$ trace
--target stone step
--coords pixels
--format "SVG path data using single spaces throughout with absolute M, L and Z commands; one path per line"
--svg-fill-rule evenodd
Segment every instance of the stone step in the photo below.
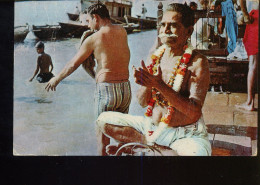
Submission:
M 257 132 L 258 128 L 256 127 L 244 126 L 232 125 L 208 124 L 206 124 L 208 133 L 215 134 L 229 135 L 238 136 L 244 136 L 252 138 L 250 139 L 252 140 L 256 140 L 257 138 Z
M 221 134 L 210 134 L 209 137 L 212 147 L 212 155 L 215 156 L 252 156 L 252 146 L 251 139 L 250 137 L 242 136 L 225 135 Z

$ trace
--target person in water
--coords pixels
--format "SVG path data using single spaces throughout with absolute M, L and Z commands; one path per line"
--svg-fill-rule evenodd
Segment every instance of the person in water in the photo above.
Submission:
M 126 113 L 128 113 L 131 97 L 131 89 L 129 80 L 129 68 L 130 52 L 127 40 L 127 34 L 125 29 L 119 25 L 113 25 L 111 22 L 108 10 L 104 4 L 99 2 L 94 4 L 87 9 L 87 13 L 86 20 L 90 29 L 95 30 L 93 34 L 88 36 L 83 42 L 77 54 L 71 59 L 57 76 L 50 80 L 45 89 L 55 91 L 57 86 L 61 81 L 72 73 L 82 64 L 84 65 L 85 61 L 93 54 L 97 62 L 97 70 L 90 76 L 95 76 L 96 83 L 95 104 L 96 118 L 101 113 L 105 111 L 116 111 Z
M 39 55 L 37 59 L 37 65 L 33 76 L 29 81 L 31 82 L 34 78 L 37 75 L 36 79 L 41 83 L 45 83 L 49 81 L 54 75 L 52 74 L 53 66 L 52 60 L 50 55 L 46 54 L 44 51 L 44 43 L 40 41 L 35 45 L 36 50 Z M 38 73 L 39 71 L 39 75 Z

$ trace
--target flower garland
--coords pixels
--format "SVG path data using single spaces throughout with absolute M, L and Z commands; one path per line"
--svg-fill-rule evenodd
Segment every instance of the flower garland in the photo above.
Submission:
M 155 141 L 159 136 L 163 130 L 167 127 L 170 122 L 172 118 L 172 116 L 175 110 L 173 106 L 169 103 L 167 99 L 163 97 L 161 97 L 160 92 L 154 88 L 152 88 L 152 97 L 149 102 L 148 105 L 145 115 L 146 116 L 151 118 L 153 110 L 155 102 L 156 104 L 163 106 L 167 106 L 167 112 L 161 119 L 158 127 L 155 132 L 151 131 L 148 131 L 147 138 L 148 145 L 149 144 L 153 144 Z M 179 92 L 181 88 L 185 74 L 187 70 L 187 64 L 189 63 L 191 56 L 192 52 L 192 48 L 190 44 L 188 44 L 184 46 L 184 53 L 180 60 L 176 62 L 176 63 L 171 76 L 167 84 L 170 87 L 177 92 Z M 157 49 L 151 57 L 152 61 L 152 62 L 147 68 L 150 74 L 156 74 L 158 70 L 158 66 L 163 55 L 166 49 L 166 45 L 163 45 Z

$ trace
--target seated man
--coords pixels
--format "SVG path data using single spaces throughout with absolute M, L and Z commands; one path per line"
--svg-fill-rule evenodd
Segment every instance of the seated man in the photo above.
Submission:
M 135 82 L 141 86 L 137 96 L 140 105 L 144 107 L 148 107 L 144 117 L 114 112 L 107 112 L 101 113 L 97 120 L 97 125 L 102 134 L 98 135 L 100 151 L 99 155 L 107 155 L 106 151 L 112 153 L 109 147 L 105 148 L 109 143 L 109 138 L 112 138 L 121 143 L 137 142 L 157 147 L 162 150 L 163 155 L 211 156 L 211 147 L 202 115 L 202 108 L 207 92 L 209 84 L 209 65 L 206 57 L 194 51 L 187 41 L 193 31 L 194 19 L 194 12 L 186 5 L 174 3 L 169 5 L 163 15 L 159 32 L 159 36 L 163 45 L 157 49 L 151 57 L 147 68 L 142 60 L 141 67 L 137 69 L 133 66 Z M 163 150 L 164 146 L 172 148 L 171 153 L 165 154 Z

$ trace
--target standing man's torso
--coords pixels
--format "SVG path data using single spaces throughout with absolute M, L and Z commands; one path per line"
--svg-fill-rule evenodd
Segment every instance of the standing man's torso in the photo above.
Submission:
M 94 54 L 98 64 L 96 72 L 96 83 L 104 82 L 108 82 L 112 83 L 117 82 L 124 82 L 128 81 L 129 75 L 129 69 L 130 52 L 127 39 L 127 34 L 124 28 L 120 26 L 112 25 L 112 26 L 101 28 L 99 31 L 92 35 L 94 40 Z

